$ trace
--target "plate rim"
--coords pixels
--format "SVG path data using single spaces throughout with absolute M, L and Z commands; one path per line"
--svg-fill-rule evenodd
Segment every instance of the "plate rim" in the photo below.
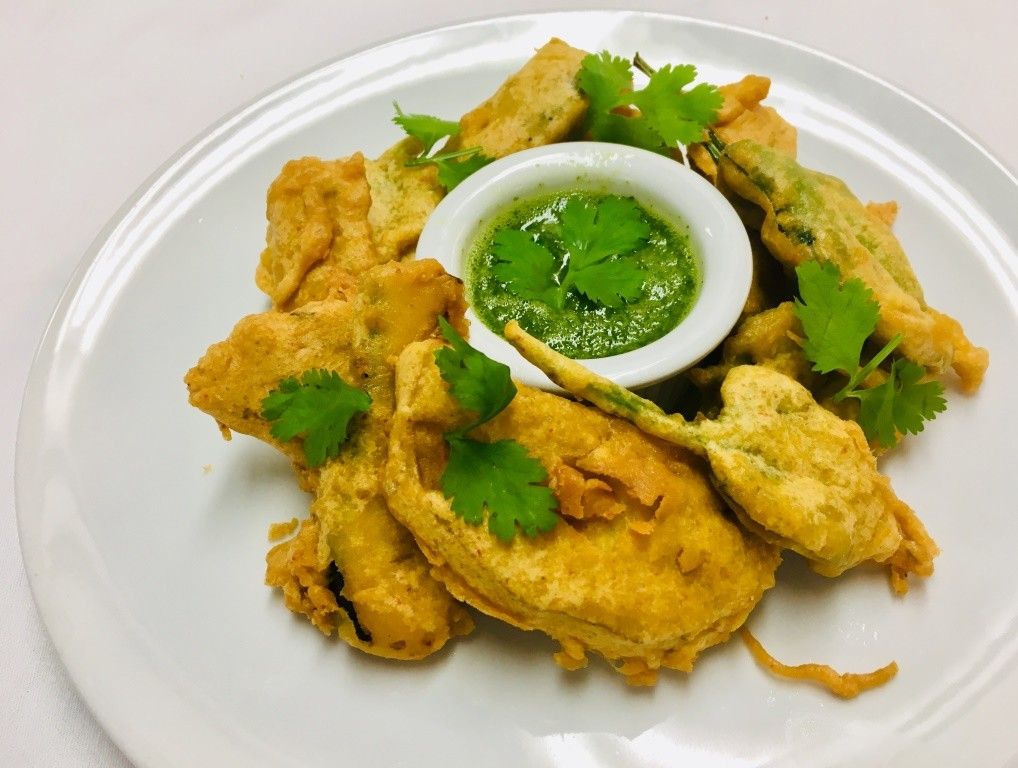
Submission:
M 90 242 L 70 274 L 48 318 L 33 353 L 20 402 L 15 437 L 14 476 L 14 501 L 17 533 L 23 566 L 34 604 L 60 664 L 80 698 L 106 734 L 132 763 L 140 768 L 161 764 L 153 753 L 152 741 L 133 733 L 110 715 L 99 686 L 85 682 L 82 670 L 69 664 L 65 646 L 51 630 L 60 610 L 53 595 L 46 592 L 29 563 L 35 555 L 26 543 L 26 530 L 30 524 L 25 507 L 26 466 L 32 459 L 23 448 L 31 423 L 27 408 L 52 368 L 60 330 L 76 297 L 104 248 L 118 228 L 133 218 L 147 215 L 146 195 L 155 199 L 180 175 L 186 175 L 220 139 L 230 139 L 238 128 L 295 90 L 303 89 L 317 79 L 332 77 L 334 69 L 360 56 L 418 39 L 473 27 L 559 18 L 600 16 L 618 18 L 664 19 L 693 27 L 711 28 L 760 39 L 828 62 L 882 88 L 925 113 L 982 156 L 1017 193 L 1018 176 L 1006 163 L 956 122 L 900 86 L 842 58 L 797 41 L 736 24 L 686 15 L 618 8 L 578 10 L 555 10 L 509 14 L 485 14 L 449 24 L 439 24 L 373 41 L 324 60 L 279 81 L 206 126 L 148 175 L 116 210 Z M 999 255 L 1013 291 L 1018 291 L 1018 244 L 1010 240 L 1012 251 Z

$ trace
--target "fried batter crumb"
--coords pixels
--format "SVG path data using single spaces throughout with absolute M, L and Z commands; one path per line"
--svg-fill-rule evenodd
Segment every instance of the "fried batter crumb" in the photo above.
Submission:
M 297 528 L 299 524 L 298 518 L 294 517 L 289 521 L 285 522 L 274 523 L 270 525 L 268 533 L 268 540 L 271 542 L 278 542 L 290 536 Z
M 273 547 L 266 556 L 267 567 L 265 580 L 267 585 L 280 588 L 283 592 L 286 607 L 293 612 L 307 616 L 314 626 L 324 634 L 331 635 L 336 631 L 340 610 L 335 596 L 329 587 L 327 571 L 329 563 L 323 561 L 318 555 L 318 539 L 319 527 L 317 521 L 309 519 L 304 521 L 299 533 L 296 537 Z
M 883 667 L 868 673 L 839 673 L 829 665 L 812 663 L 791 666 L 782 663 L 769 654 L 747 628 L 743 627 L 740 631 L 742 639 L 758 664 L 768 671 L 777 676 L 795 680 L 806 680 L 818 683 L 835 695 L 846 699 L 853 698 L 865 691 L 882 685 L 894 678 L 898 670 L 897 664 L 893 661 Z

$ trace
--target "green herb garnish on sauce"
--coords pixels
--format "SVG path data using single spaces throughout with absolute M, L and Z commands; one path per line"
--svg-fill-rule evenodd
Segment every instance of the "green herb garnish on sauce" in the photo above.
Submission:
M 523 328 L 565 355 L 576 358 L 602 357 L 635 349 L 664 335 L 678 324 L 689 311 L 699 285 L 699 269 L 686 236 L 631 198 L 583 191 L 570 191 L 523 202 L 501 217 L 480 236 L 467 264 L 469 300 L 480 320 L 498 334 L 508 321 L 516 318 Z
M 634 200 L 611 196 L 595 201 L 577 197 L 569 198 L 558 214 L 558 249 L 564 258 L 557 257 L 530 232 L 505 228 L 495 232 L 492 245 L 497 260 L 493 271 L 512 290 L 524 297 L 548 303 L 559 309 L 563 307 L 567 293 L 574 289 L 594 303 L 617 308 L 626 300 L 634 300 L 639 296 L 646 274 L 634 263 L 620 257 L 631 253 L 646 241 L 651 230 Z

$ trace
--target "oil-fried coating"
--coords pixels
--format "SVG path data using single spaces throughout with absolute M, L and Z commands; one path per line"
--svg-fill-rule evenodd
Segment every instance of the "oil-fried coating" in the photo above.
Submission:
M 280 442 L 270 434 L 270 424 L 261 417 L 261 400 L 284 378 L 298 375 L 311 368 L 326 368 L 337 371 L 346 381 L 355 381 L 351 358 L 358 307 L 354 302 L 338 300 L 310 303 L 299 310 L 290 312 L 267 312 L 248 316 L 240 320 L 226 340 L 212 345 L 185 377 L 191 405 L 212 416 L 227 436 L 231 430 L 255 437 L 277 448 L 291 460 L 305 490 L 313 490 L 317 483 L 318 471 L 306 467 L 302 447 L 298 441 Z
M 897 218 L 899 208 L 897 202 L 893 201 L 878 202 L 870 201 L 865 206 L 866 212 L 889 228 L 893 226 Z
M 288 162 L 269 189 L 267 199 L 267 244 L 256 271 L 256 285 L 271 298 L 275 309 L 289 310 L 312 301 L 349 297 L 358 277 L 370 268 L 386 260 L 374 247 L 368 222 L 371 199 L 363 156 L 358 152 L 347 159 L 333 160 L 306 157 Z
M 936 374 L 953 367 L 965 391 L 973 391 L 979 386 L 988 363 L 988 351 L 971 344 L 958 322 L 928 306 L 908 259 L 888 226 L 865 208 L 840 179 L 803 168 L 791 157 L 749 139 L 726 145 L 719 166 L 724 188 L 734 195 L 757 206 L 764 214 L 760 237 L 772 255 L 790 269 L 808 260 L 829 261 L 839 266 L 843 278 L 858 277 L 872 290 L 881 307 L 875 337 L 885 343 L 899 333 L 904 337 L 898 349 L 901 354 Z
M 688 671 L 701 650 L 726 640 L 743 622 L 773 580 L 780 559 L 776 549 L 748 535 L 727 518 L 698 461 L 685 452 L 645 436 L 625 422 L 557 396 L 523 387 L 505 411 L 473 433 L 479 440 L 515 439 L 543 464 L 553 478 L 573 474 L 574 480 L 598 492 L 574 498 L 571 519 L 564 518 L 551 532 L 532 539 L 520 534 L 508 545 L 493 537 L 484 526 L 471 526 L 455 515 L 439 487 L 445 460 L 443 432 L 460 425 L 467 416 L 449 395 L 433 359 L 438 343 L 426 342 L 407 347 L 397 365 L 397 408 L 392 430 L 387 477 L 388 499 L 394 514 L 411 530 L 439 577 L 454 595 L 486 613 L 521 628 L 542 630 L 562 644 L 555 660 L 570 670 L 586 665 L 586 652 L 601 654 L 632 684 L 654 684 L 660 666 Z M 562 485 L 552 485 L 565 506 Z
M 401 659 L 419 659 L 441 648 L 450 637 L 470 630 L 469 616 L 429 574 L 429 567 L 410 536 L 389 514 L 381 485 L 387 434 L 393 411 L 394 359 L 406 344 L 434 335 L 438 316 L 446 316 L 464 331 L 462 285 L 432 260 L 377 266 L 362 279 L 353 302 L 334 300 L 310 303 L 293 312 L 269 312 L 243 319 L 226 341 L 213 345 L 186 378 L 192 404 L 213 416 L 222 427 L 252 435 L 276 446 L 292 460 L 306 489 L 315 491 L 311 523 L 306 523 L 296 539 L 273 548 L 268 557 L 267 581 L 282 588 L 288 608 L 307 615 L 322 632 L 336 631 L 347 643 L 375 655 Z M 297 376 L 309 368 L 328 368 L 367 390 L 373 399 L 371 410 L 359 421 L 339 456 L 318 470 L 307 470 L 298 442 L 279 443 L 269 433 L 269 425 L 260 417 L 261 401 L 285 377 Z M 332 602 L 322 590 L 330 583 L 329 567 L 335 561 L 343 591 Z M 352 611 L 338 610 L 347 599 Z
M 772 108 L 761 103 L 768 96 L 771 82 L 768 78 L 750 74 L 739 81 L 719 87 L 725 100 L 711 129 L 721 140 L 728 143 L 743 139 L 752 139 L 779 152 L 794 158 L 797 152 L 797 129 Z M 789 297 L 788 279 L 763 246 L 757 233 L 761 223 L 761 215 L 758 209 L 735 196 L 729 195 L 736 210 L 747 225 L 753 252 L 753 276 L 749 293 L 742 313 L 744 317 L 758 313 Z M 689 146 L 687 150 L 690 166 L 714 184 L 724 187 L 718 177 L 716 164 L 704 144 L 698 143 Z
M 752 139 L 794 158 L 797 152 L 797 130 L 774 109 L 760 103 L 768 96 L 771 82 L 769 78 L 751 74 L 734 83 L 720 86 L 724 101 L 712 129 L 726 143 L 744 139 Z M 688 147 L 689 164 L 714 184 L 717 180 L 717 165 L 703 144 L 693 144 Z
M 732 367 L 742 364 L 761 365 L 783 373 L 814 391 L 820 380 L 803 352 L 800 340 L 803 336 L 803 329 L 795 313 L 793 303 L 787 300 L 775 307 L 761 311 L 744 319 L 724 342 L 722 350 L 722 361 L 715 365 L 690 370 L 687 375 L 697 387 L 703 389 L 720 385 Z
M 436 167 L 428 165 L 406 166 L 406 160 L 420 153 L 421 145 L 415 138 L 405 138 L 383 153 L 378 159 L 367 161 L 366 166 L 371 195 L 369 218 L 374 246 L 383 257 L 390 260 L 402 259 L 412 255 L 418 239 L 429 216 L 445 194 L 445 189 L 438 183 Z
M 575 132 L 585 114 L 587 102 L 574 83 L 585 53 L 553 37 L 521 69 L 506 80 L 495 94 L 461 119 L 459 135 L 450 140 L 443 149 L 479 147 L 487 157 L 500 158 L 523 149 L 562 141 Z M 377 251 L 386 259 L 401 259 L 411 254 L 427 218 L 444 195 L 444 190 L 438 183 L 435 168 L 427 166 L 406 167 L 405 160 L 421 151 L 415 139 L 405 139 L 388 150 L 378 160 L 367 163 L 372 202 L 369 218 Z
M 462 117 L 459 134 L 450 141 L 450 149 L 478 146 L 488 157 L 499 158 L 526 149 L 564 140 L 576 131 L 586 112 L 588 102 L 576 87 L 576 78 L 586 51 L 574 48 L 554 37 L 547 43 L 516 73 L 509 77 L 492 97 Z
M 809 663 L 791 666 L 780 662 L 769 653 L 747 628 L 743 627 L 739 633 L 758 665 L 777 677 L 795 680 L 815 682 L 840 698 L 851 699 L 866 691 L 886 684 L 896 676 L 898 669 L 896 662 L 892 662 L 882 667 L 867 673 L 840 673 L 828 664 Z
M 880 474 L 860 427 L 823 409 L 803 386 L 775 370 L 752 364 L 730 369 L 720 389 L 723 406 L 717 419 L 685 422 L 680 415 L 666 416 L 660 408 L 555 352 L 511 322 L 505 329 L 505 338 L 561 387 L 607 412 L 628 419 L 648 433 L 699 454 L 708 460 L 714 483 L 746 527 L 764 539 L 802 554 L 819 574 L 833 577 L 864 561 L 888 562 L 903 580 L 906 569 L 923 576 L 930 575 L 937 548 L 910 508 L 895 495 L 887 478 Z
M 266 584 L 280 588 L 283 594 L 285 606 L 292 612 L 306 616 L 316 628 L 330 636 L 346 618 L 342 613 L 335 594 L 329 584 L 329 561 L 319 557 L 320 530 L 317 520 L 310 518 L 303 521 L 297 535 L 271 548 L 266 556 Z
M 720 402 L 716 402 L 720 386 L 731 369 L 740 365 L 753 365 L 766 367 L 784 374 L 806 387 L 821 406 L 841 418 L 855 420 L 858 414 L 858 402 L 851 398 L 835 401 L 834 396 L 845 380 L 835 375 L 822 375 L 815 372 L 811 363 L 804 354 L 801 344 L 804 332 L 791 301 L 786 301 L 744 319 L 722 345 L 722 360 L 714 365 L 688 370 L 687 377 L 699 390 L 704 404 L 699 411 L 714 417 L 720 408 Z M 863 388 L 878 386 L 888 377 L 885 371 L 877 369 L 858 385 Z
M 770 541 L 802 554 L 819 574 L 833 577 L 866 560 L 886 562 L 904 545 L 898 518 L 914 519 L 912 511 L 894 493 L 887 478 L 880 474 L 861 429 L 855 422 L 843 420 L 821 407 L 804 387 L 781 373 L 759 366 L 737 366 L 730 371 L 721 388 L 723 407 L 717 420 L 696 423 L 702 440 L 709 443 L 709 460 L 721 493 L 732 501 L 732 507 L 745 526 Z

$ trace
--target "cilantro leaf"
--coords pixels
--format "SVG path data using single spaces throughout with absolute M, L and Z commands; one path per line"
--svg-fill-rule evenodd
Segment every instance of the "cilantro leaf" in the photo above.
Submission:
M 633 94 L 631 101 L 640 111 L 641 116 L 668 148 L 678 144 L 688 144 L 702 140 L 704 129 L 716 120 L 718 112 L 723 103 L 723 96 L 716 87 L 702 83 L 687 91 L 682 90 L 696 78 L 697 70 L 693 65 L 665 65 L 652 74 L 646 87 Z
M 862 401 L 858 420 L 869 440 L 877 439 L 885 449 L 894 446 L 897 441 L 897 434 L 917 434 L 924 430 L 924 421 L 931 420 L 946 409 L 943 386 L 937 381 L 920 382 L 926 371 L 920 366 L 902 358 L 893 363 L 889 377 L 880 385 L 872 388 L 852 391 L 848 395 Z
M 292 377 L 281 380 L 277 388 L 262 400 L 262 418 L 272 422 L 270 433 L 280 441 L 289 441 L 299 436 L 303 438 L 303 449 L 308 466 L 315 467 L 338 455 L 339 447 L 347 440 L 350 421 L 355 415 L 368 411 L 372 401 L 368 394 L 348 384 L 333 370 L 313 369 L 303 372 L 300 381 Z
M 410 136 L 418 140 L 422 146 L 422 150 L 415 156 L 407 159 L 406 166 L 413 166 L 431 164 L 437 166 L 437 176 L 440 184 L 450 191 L 471 174 L 490 163 L 492 159 L 481 153 L 479 147 L 474 147 L 430 154 L 433 148 L 441 139 L 458 135 L 460 131 L 459 123 L 424 114 L 407 114 L 403 112 L 398 103 L 394 101 L 395 115 L 392 120 Z
M 599 263 L 612 256 L 626 254 L 636 249 L 649 237 L 650 227 L 641 214 L 639 208 L 633 199 L 614 196 L 605 198 L 594 205 L 586 200 L 575 198 L 570 199 L 559 214 L 560 234 L 564 245 L 569 252 L 569 270 L 581 270 Z
M 589 300 L 613 308 L 621 307 L 624 301 L 638 298 L 647 274 L 625 259 L 615 258 L 629 253 L 639 247 L 649 237 L 650 229 L 634 200 L 617 196 L 605 198 L 596 205 L 578 198 L 570 199 L 559 214 L 559 233 L 569 256 L 562 282 L 562 292 L 574 287 Z
M 505 542 L 512 541 L 518 525 L 527 536 L 533 537 L 554 527 L 558 522 L 556 498 L 550 488 L 541 484 L 547 480 L 547 473 L 541 463 L 529 455 L 523 446 L 511 439 L 487 443 L 465 437 L 466 433 L 500 413 L 513 399 L 517 391 L 509 377 L 508 367 L 496 362 L 469 346 L 448 322 L 439 318 L 442 334 L 450 345 L 435 352 L 436 363 L 453 396 L 463 408 L 478 412 L 478 418 L 464 427 L 446 433 L 445 439 L 450 449 L 447 465 L 441 478 L 442 489 L 454 512 L 470 524 L 480 524 L 487 509 L 489 531 Z
M 444 138 L 458 135 L 460 128 L 457 122 L 445 120 L 433 116 L 421 114 L 405 114 L 401 109 L 398 103 L 394 101 L 393 104 L 396 114 L 392 119 L 394 123 L 400 127 L 410 136 L 420 141 L 423 147 L 422 155 L 428 155 L 437 142 Z
M 451 393 L 461 406 L 478 414 L 477 419 L 455 433 L 462 435 L 497 415 L 511 402 L 517 391 L 511 380 L 509 367 L 493 360 L 470 346 L 444 318 L 440 317 L 439 324 L 443 336 L 450 345 L 436 351 L 435 360 L 443 379 L 449 384 Z
M 873 298 L 872 292 L 858 277 L 841 282 L 838 267 L 830 262 L 821 263 L 812 260 L 799 265 L 796 270 L 801 298 L 795 300 L 795 313 L 801 322 L 805 333 L 803 348 L 806 357 L 814 363 L 813 370 L 822 373 L 841 371 L 850 375 L 858 369 L 863 345 L 875 329 L 879 315 L 879 305 Z
M 650 72 L 648 84 L 641 90 L 634 90 L 630 62 L 605 51 L 597 55 L 590 54 L 582 60 L 576 86 L 587 95 L 589 103 L 585 126 L 594 139 L 625 144 L 663 153 L 675 147 L 677 143 L 686 144 L 701 140 L 706 127 L 715 121 L 723 100 L 722 93 L 713 85 L 701 84 L 688 90 L 684 89 L 696 78 L 696 68 L 691 65 L 667 66 Z
M 554 512 L 557 502 L 553 493 L 546 485 L 539 485 L 547 480 L 547 474 L 542 464 L 528 454 L 523 446 L 511 439 L 487 443 L 451 434 L 446 438 L 450 448 L 449 460 L 441 479 L 442 492 L 450 499 L 453 511 L 473 526 L 480 524 L 487 508 L 489 531 L 505 542 L 513 540 L 517 524 L 528 537 L 534 537 L 555 527 L 559 518 Z
M 561 294 L 555 276 L 558 267 L 555 257 L 548 249 L 536 242 L 531 234 L 522 230 L 502 229 L 495 233 L 492 244 L 494 255 L 498 260 L 493 268 L 494 275 L 522 298 L 544 302 L 559 307 Z
M 428 159 L 437 166 L 438 182 L 450 191 L 472 174 L 494 161 L 476 149 L 473 154 L 458 160 L 439 154 Z
M 644 282 L 647 276 L 645 272 L 628 264 L 623 260 L 616 259 L 592 265 L 576 272 L 574 278 L 574 284 L 577 290 L 591 301 L 613 308 L 621 307 L 625 301 L 633 301 L 641 295 Z
M 494 274 L 522 298 L 539 301 L 561 309 L 568 291 L 574 288 L 592 302 L 614 308 L 639 297 L 647 275 L 632 262 L 621 258 L 640 247 L 649 237 L 651 229 L 634 199 L 608 195 L 596 202 L 576 197 L 569 198 L 557 216 L 557 223 L 549 230 L 557 233 L 558 244 L 567 255 L 564 263 L 528 232 L 506 228 L 498 230 L 493 237 L 492 251 L 497 260 L 493 268 Z
M 629 61 L 621 57 L 614 56 L 606 50 L 598 54 L 589 54 L 581 61 L 581 67 L 577 76 L 577 85 L 587 96 L 589 104 L 588 113 L 588 128 L 596 135 L 610 123 L 609 115 L 614 108 L 620 105 L 624 93 L 633 90 L 633 77 Z
M 885 449 L 895 445 L 899 434 L 917 434 L 924 429 L 924 421 L 931 420 L 946 408 L 943 386 L 937 381 L 921 382 L 926 371 L 920 366 L 903 358 L 892 362 L 887 379 L 878 386 L 860 389 L 859 385 L 886 359 L 902 340 L 901 333 L 891 339 L 864 365 L 859 364 L 863 345 L 876 328 L 880 307 L 869 288 L 858 277 L 841 282 L 838 267 L 828 262 L 807 261 L 796 268 L 801 299 L 795 300 L 795 312 L 804 329 L 803 353 L 814 363 L 813 370 L 822 373 L 838 371 L 848 376 L 850 381 L 833 397 L 836 402 L 852 396 L 860 401 L 858 421 L 868 440 L 877 440 Z

